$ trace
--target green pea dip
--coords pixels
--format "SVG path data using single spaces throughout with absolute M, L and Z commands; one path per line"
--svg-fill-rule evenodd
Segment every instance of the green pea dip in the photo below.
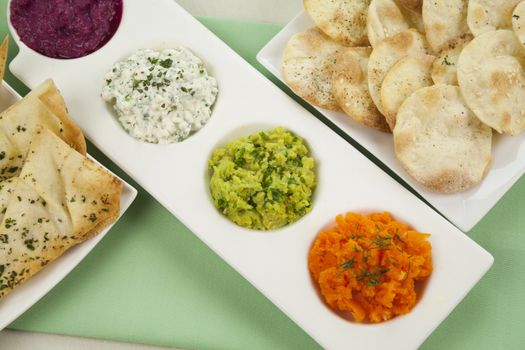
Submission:
M 211 175 L 210 188 L 215 207 L 235 223 L 243 227 L 260 230 L 274 230 L 294 222 L 312 210 L 312 196 L 316 183 L 316 177 L 314 169 L 314 159 L 309 156 L 309 151 L 301 138 L 280 127 L 268 132 L 261 131 L 228 143 L 224 148 L 217 148 L 213 153 L 209 162 L 209 170 Z

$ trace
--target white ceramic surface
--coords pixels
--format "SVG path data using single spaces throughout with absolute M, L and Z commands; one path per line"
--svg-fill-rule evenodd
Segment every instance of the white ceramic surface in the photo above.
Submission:
M 441 194 L 430 191 L 412 179 L 397 160 L 394 151 L 392 138 L 391 134 L 382 133 L 368 128 L 359 124 L 343 113 L 317 108 L 326 117 L 396 173 L 412 187 L 436 209 L 464 232 L 470 231 L 498 201 L 515 182 L 521 177 L 525 170 L 525 133 L 515 137 L 495 135 L 493 143 L 493 163 L 492 168 L 487 176 L 480 185 L 468 191 L 455 194 Z M 257 56 L 258 61 L 283 82 L 282 71 L 282 55 L 288 41 L 293 35 L 314 26 L 313 22 L 304 10 L 291 21 L 261 50 Z
M 109 231 L 113 225 L 112 224 L 93 238 L 78 245 L 70 249 L 59 258 L 47 266 L 37 274 L 17 288 L 6 297 L 0 301 L 0 330 L 7 326 L 46 294 L 57 284 L 76 266 L 80 263 L 83 259 L 105 236 Z M 3 110 L 21 98 L 7 83 L 3 82 L 0 88 L 0 110 Z M 137 191 L 125 182 L 121 196 L 120 211 L 119 219 L 131 204 L 137 195 Z
M 10 65 L 11 71 L 28 86 L 35 86 L 46 77 L 52 77 L 63 92 L 71 113 L 92 142 L 138 182 L 200 238 L 323 346 L 328 349 L 366 348 L 377 349 L 387 346 L 393 349 L 416 348 L 452 310 L 491 266 L 494 258 L 434 211 L 406 190 L 265 78 L 184 10 L 171 0 L 126 0 L 123 19 L 118 32 L 106 46 L 87 57 L 71 60 L 57 60 L 44 57 L 27 48 L 14 36 L 20 46 L 20 52 Z M 363 325 L 345 321 L 329 310 L 319 298 L 312 284 L 307 267 L 307 252 L 319 229 L 332 221 L 335 215 L 349 210 L 358 211 L 390 210 L 398 219 L 410 222 L 415 228 L 432 234 L 435 270 L 420 301 L 410 314 L 379 325 Z M 207 160 L 214 148 L 239 136 L 281 125 L 306 139 L 317 161 L 319 186 L 316 191 L 314 210 L 299 221 L 278 231 L 267 233 L 253 231 L 236 226 L 214 208 L 208 190 Z M 147 144 L 133 139 L 121 128 L 111 110 L 100 97 L 104 74 L 114 62 L 140 48 L 168 46 L 183 45 L 189 47 L 206 62 L 208 70 L 218 79 L 220 90 L 211 121 L 200 131 L 180 144 L 162 145 Z M 148 23 L 147 30 L 136 23 Z

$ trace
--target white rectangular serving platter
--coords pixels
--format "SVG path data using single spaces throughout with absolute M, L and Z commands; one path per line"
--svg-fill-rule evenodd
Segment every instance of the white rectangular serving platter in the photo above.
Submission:
M 90 140 L 150 193 L 210 247 L 326 349 L 378 348 L 405 349 L 417 348 L 444 319 L 486 272 L 494 261 L 491 255 L 382 171 L 258 72 L 176 3 L 171 0 L 124 0 L 124 14 L 119 30 L 108 44 L 98 51 L 86 57 L 70 60 L 49 59 L 30 50 L 11 32 L 20 47 L 20 53 L 11 63 L 11 71 L 31 88 L 51 76 L 61 89 L 72 115 Z M 343 320 L 325 306 L 312 283 L 307 267 L 307 255 L 311 244 L 320 229 L 332 222 L 337 214 L 352 211 L 366 212 L 390 210 L 396 218 L 408 222 L 419 230 L 432 233 L 434 271 L 419 302 L 410 314 L 376 325 L 357 324 Z M 303 137 L 307 142 L 316 160 L 318 182 L 312 211 L 294 224 L 273 232 L 259 232 L 236 226 L 215 209 L 208 191 L 207 161 L 213 149 L 240 136 L 277 126 L 282 126 Z M 106 71 L 117 61 L 141 48 L 167 47 L 171 45 L 187 46 L 204 60 L 210 73 L 218 79 L 219 94 L 211 120 L 202 130 L 181 143 L 168 145 L 147 144 L 130 137 L 119 125 L 111 109 L 100 97 Z
M 0 301 L 0 330 L 2 330 L 45 295 L 79 264 L 90 251 L 102 240 L 112 227 L 114 223 L 102 231 L 96 236 L 70 249 L 57 259 L 51 263 Z M 0 112 L 21 98 L 19 94 L 15 91 L 6 83 L 2 82 L 0 89 Z M 124 185 L 121 195 L 120 204 L 120 212 L 119 219 L 129 207 L 134 200 L 137 194 L 136 189 L 123 181 Z
M 525 172 L 525 133 L 515 137 L 495 135 L 493 143 L 493 161 L 492 168 L 480 185 L 468 191 L 454 194 L 442 194 L 430 191 L 410 177 L 395 157 L 392 135 L 373 130 L 358 123 L 348 116 L 341 112 L 335 112 L 320 108 L 315 108 L 343 131 L 365 148 L 404 180 L 437 210 L 463 231 L 468 232 L 476 225 L 507 191 Z M 285 83 L 282 74 L 282 55 L 289 39 L 295 34 L 316 26 L 305 11 L 302 12 L 292 20 L 258 53 L 257 58 L 262 65 L 278 78 Z

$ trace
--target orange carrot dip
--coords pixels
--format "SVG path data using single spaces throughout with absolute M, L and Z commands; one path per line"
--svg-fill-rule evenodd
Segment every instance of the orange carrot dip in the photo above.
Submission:
M 407 225 L 394 220 L 389 212 L 366 215 L 362 215 L 350 212 L 343 216 L 339 214 L 336 218 L 336 225 L 320 232 L 309 252 L 308 263 L 310 272 L 326 303 L 337 312 L 350 313 L 356 322 L 382 322 L 399 315 L 408 313 L 417 302 L 416 282 L 423 280 L 432 273 L 431 246 L 427 239 L 430 235 L 417 232 Z

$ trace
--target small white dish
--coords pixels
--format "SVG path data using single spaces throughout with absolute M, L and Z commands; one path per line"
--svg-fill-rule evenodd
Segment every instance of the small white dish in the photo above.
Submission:
M 125 0 L 123 20 L 113 39 L 97 52 L 82 58 L 71 60 L 49 59 L 30 50 L 13 35 L 21 50 L 11 64 L 11 71 L 29 86 L 35 86 L 45 78 L 52 77 L 61 89 L 72 115 L 90 140 L 139 183 L 212 249 L 249 281 L 326 349 L 379 348 L 406 349 L 418 347 L 487 271 L 493 262 L 491 255 L 382 171 L 258 72 L 194 18 L 172 0 Z M 396 218 L 408 222 L 416 228 L 432 234 L 434 273 L 430 278 L 420 301 L 410 314 L 382 324 L 373 325 L 357 324 L 343 320 L 328 308 L 319 297 L 310 277 L 307 266 L 307 253 L 319 230 L 334 220 L 336 215 L 348 211 L 366 212 L 390 210 Z M 263 233 L 236 226 L 214 208 L 208 189 L 208 159 L 214 148 L 240 136 L 280 125 L 305 138 L 317 163 L 318 186 L 315 193 L 313 210 L 294 224 L 273 232 Z M 183 142 L 169 145 L 154 145 L 135 140 L 121 128 L 111 110 L 100 97 L 104 76 L 113 63 L 140 48 L 161 47 L 167 45 L 184 45 L 203 59 L 209 71 L 219 82 L 219 94 L 211 119 L 203 129 Z
M 14 290 L 8 295 L 0 301 L 0 330 L 6 327 L 45 295 L 76 267 L 84 258 L 105 236 L 109 231 L 113 224 L 102 231 L 96 236 L 70 249 L 35 275 Z M 19 94 L 6 83 L 2 82 L 0 89 L 0 112 L 21 98 Z M 120 203 L 120 218 L 129 207 L 134 200 L 137 194 L 136 189 L 124 182 Z
M 525 172 L 525 133 L 515 137 L 495 135 L 493 143 L 493 163 L 492 168 L 482 183 L 469 191 L 453 194 L 442 194 L 430 191 L 415 181 L 402 167 L 395 155 L 391 134 L 382 133 L 368 128 L 356 122 L 342 112 L 335 112 L 320 108 L 315 108 L 338 127 L 365 148 L 400 177 L 421 195 L 425 200 L 464 232 L 470 231 L 486 214 Z M 257 59 L 262 65 L 283 82 L 282 69 L 282 55 L 289 39 L 295 34 L 303 31 L 316 25 L 303 10 L 299 15 L 289 22 L 257 55 Z

